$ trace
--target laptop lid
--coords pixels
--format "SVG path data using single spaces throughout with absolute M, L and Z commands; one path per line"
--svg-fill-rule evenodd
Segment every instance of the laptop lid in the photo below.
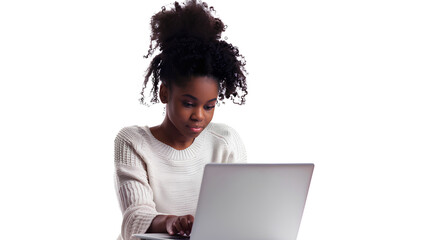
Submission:
M 205 168 L 198 203 L 195 219 L 191 235 L 191 240 L 216 240 L 220 239 L 237 240 L 296 240 L 305 204 L 314 167 L 314 164 L 208 164 Z

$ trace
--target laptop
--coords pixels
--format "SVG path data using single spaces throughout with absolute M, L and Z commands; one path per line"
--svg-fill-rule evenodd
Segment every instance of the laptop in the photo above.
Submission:
M 195 217 L 191 233 L 190 240 L 218 240 L 222 239 L 231 240 L 296 240 L 315 164 L 207 164 L 205 168 Z M 133 234 L 138 238 L 147 240 L 164 239 L 183 239 L 183 237 L 159 233 L 151 233 L 147 234 Z

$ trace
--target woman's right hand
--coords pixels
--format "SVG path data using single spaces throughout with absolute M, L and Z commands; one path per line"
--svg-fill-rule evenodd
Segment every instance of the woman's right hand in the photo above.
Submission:
M 172 215 L 168 215 L 170 216 L 167 216 L 165 224 L 167 233 L 170 235 L 190 236 L 194 220 L 194 217 L 191 215 L 178 216 Z

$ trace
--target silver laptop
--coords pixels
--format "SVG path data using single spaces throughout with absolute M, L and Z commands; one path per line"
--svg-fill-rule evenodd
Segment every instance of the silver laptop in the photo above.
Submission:
M 191 233 L 190 240 L 217 240 L 221 239 L 232 240 L 296 240 L 314 168 L 314 164 L 208 164 L 205 168 L 194 222 Z M 134 236 L 144 239 L 176 239 L 182 237 L 151 233 L 152 234 L 135 234 Z

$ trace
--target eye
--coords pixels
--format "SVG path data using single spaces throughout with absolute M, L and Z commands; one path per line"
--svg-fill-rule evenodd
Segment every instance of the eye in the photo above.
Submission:
M 208 111 L 214 109 L 215 107 L 215 105 L 207 105 L 209 106 L 205 106 L 204 109 Z
M 184 103 L 183 101 L 183 106 L 187 108 L 194 107 L 195 105 L 191 102 L 189 102 L 185 101 Z

